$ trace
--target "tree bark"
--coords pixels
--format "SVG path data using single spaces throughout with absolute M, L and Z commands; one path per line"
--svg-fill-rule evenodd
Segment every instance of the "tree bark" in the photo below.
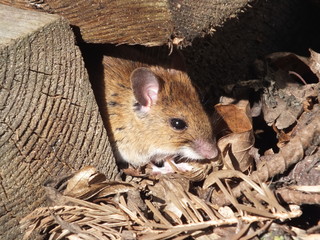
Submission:
M 88 78 L 80 50 L 75 44 L 74 36 L 67 22 L 59 16 L 17 9 L 0 4 L 0 239 L 20 239 L 19 220 L 29 212 L 45 202 L 44 190 L 41 186 L 47 181 L 58 175 L 64 175 L 90 164 L 94 166 L 111 178 L 115 177 L 117 170 L 109 144 L 107 136 Z

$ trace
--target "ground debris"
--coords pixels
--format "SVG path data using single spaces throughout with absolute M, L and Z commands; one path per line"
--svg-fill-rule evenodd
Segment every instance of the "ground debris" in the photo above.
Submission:
M 195 240 L 207 234 L 214 235 L 213 227 L 235 226 L 240 222 L 250 224 L 267 222 L 273 219 L 285 219 L 297 217 L 301 214 L 300 209 L 287 210 L 282 207 L 265 185 L 256 185 L 255 191 L 262 193 L 261 200 L 255 197 L 253 192 L 249 190 L 245 193 L 254 204 L 248 205 L 239 204 L 228 189 L 224 188 L 228 197 L 233 201 L 233 206 L 227 207 L 214 206 L 190 191 L 189 180 L 178 174 L 164 175 L 155 180 L 142 184 L 123 182 L 110 182 L 99 178 L 91 184 L 92 177 L 102 174 L 91 167 L 86 167 L 70 177 L 61 193 L 55 193 L 52 206 L 39 208 L 27 216 L 20 222 L 25 230 L 25 240 L 36 229 L 40 230 L 52 239 L 101 239 L 177 239 L 184 237 L 193 236 Z M 229 175 L 239 175 L 240 178 L 246 176 L 238 171 L 228 170 Z M 57 188 L 47 187 L 50 191 L 57 192 Z M 57 186 L 61 186 L 61 182 L 57 182 Z M 116 186 L 117 192 L 112 186 Z M 79 185 L 74 183 L 79 181 Z M 112 189 L 106 192 L 108 188 Z

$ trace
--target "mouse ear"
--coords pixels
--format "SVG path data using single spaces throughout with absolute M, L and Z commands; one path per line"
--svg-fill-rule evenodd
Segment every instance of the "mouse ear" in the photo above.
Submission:
M 144 110 L 149 110 L 151 106 L 155 104 L 156 103 L 159 89 L 159 81 L 157 77 L 154 72 L 152 72 L 149 68 L 143 67 L 141 67 L 136 69 L 132 72 L 130 77 L 134 96 L 138 102 L 138 103 L 147 108 Z

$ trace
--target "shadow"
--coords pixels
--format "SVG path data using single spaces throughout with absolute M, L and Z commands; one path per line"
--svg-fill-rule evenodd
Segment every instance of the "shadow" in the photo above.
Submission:
M 319 8 L 315 8 L 309 1 L 297 0 L 287 1 L 267 0 L 269 1 L 258 0 L 251 2 L 252 7 L 246 8 L 244 12 L 239 14 L 237 18 L 230 19 L 225 22 L 222 27 L 216 28 L 214 34 L 194 39 L 191 46 L 183 49 L 183 53 L 186 57 L 186 61 L 190 76 L 194 81 L 198 83 L 199 87 L 210 93 L 221 94 L 216 88 L 242 80 L 252 79 L 254 77 L 251 66 L 255 59 L 261 59 L 268 54 L 280 51 L 284 51 L 293 52 L 300 55 L 309 56 L 309 48 L 319 52 L 320 48 L 320 32 L 317 27 L 320 23 L 320 19 L 318 15 Z

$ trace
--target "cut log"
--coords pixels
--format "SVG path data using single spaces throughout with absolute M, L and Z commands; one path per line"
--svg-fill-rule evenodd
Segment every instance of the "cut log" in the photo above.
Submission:
M 74 36 L 67 21 L 60 16 L 18 9 L 0 4 L 0 204 L 0 239 L 21 239 L 19 224 L 19 220 L 29 212 L 45 202 L 43 184 L 58 175 L 65 175 L 86 165 L 93 165 L 112 179 L 116 176 L 117 171 L 106 133 L 89 81 L 80 50 L 75 44 Z
M 180 44 L 188 44 L 193 38 L 212 31 L 214 27 L 220 26 L 228 19 L 237 15 L 243 7 L 247 5 L 250 0 L 229 0 L 225 1 L 215 0 L 205 0 L 201 1 L 187 0 L 111 0 L 92 1 L 82 0 L 77 1 L 69 0 L 0 0 L 1 3 L 22 8 L 28 8 L 41 9 L 47 12 L 58 14 L 67 18 L 75 30 L 84 41 L 88 43 L 136 44 L 148 46 L 159 46 L 172 42 Z

